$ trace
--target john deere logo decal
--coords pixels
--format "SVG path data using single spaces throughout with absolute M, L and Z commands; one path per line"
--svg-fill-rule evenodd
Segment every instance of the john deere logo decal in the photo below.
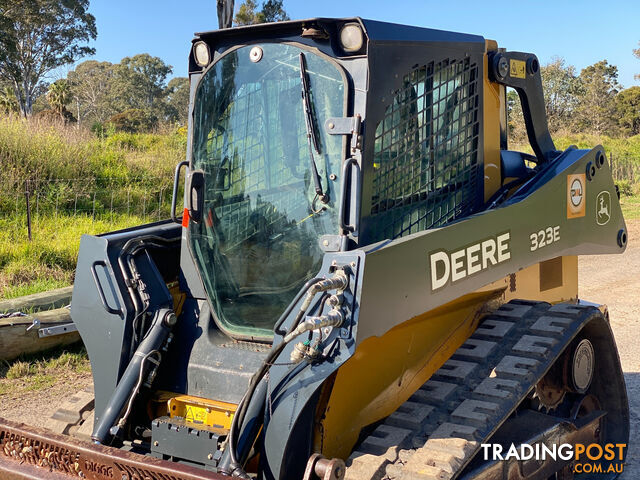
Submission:
M 596 220 L 598 225 L 605 225 L 609 222 L 611 213 L 611 204 L 610 193 L 607 191 L 603 191 L 598 194 L 596 201 Z
M 567 218 L 576 218 L 585 216 L 585 205 L 586 203 L 585 199 L 586 195 L 585 186 L 586 175 L 584 174 L 567 175 Z

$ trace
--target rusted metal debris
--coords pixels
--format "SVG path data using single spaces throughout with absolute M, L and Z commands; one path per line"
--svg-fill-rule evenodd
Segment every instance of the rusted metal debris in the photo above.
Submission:
M 53 433 L 45 429 L 13 422 L 0 418 L 0 477 L 4 480 L 60 480 L 72 478 L 80 478 L 88 480 L 224 480 L 229 478 L 223 475 L 180 464 L 104 446 L 91 444 L 66 436 Z

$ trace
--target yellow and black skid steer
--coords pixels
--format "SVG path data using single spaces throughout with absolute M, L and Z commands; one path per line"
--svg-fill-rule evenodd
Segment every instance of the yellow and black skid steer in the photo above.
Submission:
M 58 415 L 59 433 L 1 421 L 0 426 L 0 472 L 2 478 L 67 478 L 141 480 L 218 479 L 519 479 L 614 478 L 622 471 L 629 434 L 629 412 L 625 385 L 606 307 L 578 297 L 578 255 L 623 253 L 628 234 L 604 148 L 557 150 L 547 128 L 539 61 L 534 54 L 508 51 L 483 37 L 360 19 L 314 19 L 197 33 L 190 52 L 189 141 L 185 160 L 176 167 L 172 220 L 82 239 L 70 312 L 86 346 L 92 365 L 95 397 L 92 414 Z M 505 88 L 519 93 L 532 154 L 508 150 Z M 184 171 L 184 209 L 178 217 L 178 191 Z M 59 434 L 83 432 L 89 441 Z

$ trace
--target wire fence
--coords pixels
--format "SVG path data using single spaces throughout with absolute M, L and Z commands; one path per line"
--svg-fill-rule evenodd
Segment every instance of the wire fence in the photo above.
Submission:
M 624 157 L 617 157 L 610 154 L 609 158 L 611 166 L 612 175 L 615 182 L 622 181 L 629 182 L 629 184 L 634 185 L 640 182 L 640 158 Z
M 164 219 L 170 217 L 170 210 L 173 182 L 172 178 L 145 177 L 131 178 L 112 177 L 90 178 L 21 179 L 9 178 L 0 178 L 0 218 L 9 224 L 16 223 L 16 227 L 23 228 L 26 220 L 27 234 L 30 239 L 32 227 L 36 227 L 40 219 L 60 216 L 89 218 L 115 224 L 124 216 L 139 217 L 144 223 Z
M 137 217 L 144 223 L 169 218 L 173 183 L 173 177 L 152 177 L 148 176 L 132 177 L 57 178 L 51 179 L 29 178 L 16 178 L 3 176 L 0 168 L 0 218 L 6 227 L 22 231 L 31 239 L 31 231 L 41 219 L 60 216 L 89 218 L 93 221 L 98 220 L 112 224 L 120 224 L 123 216 Z M 631 157 L 619 157 L 609 154 L 609 160 L 614 181 L 627 183 L 632 186 L 640 183 L 640 159 Z M 181 201 L 183 193 L 181 185 L 178 197 Z

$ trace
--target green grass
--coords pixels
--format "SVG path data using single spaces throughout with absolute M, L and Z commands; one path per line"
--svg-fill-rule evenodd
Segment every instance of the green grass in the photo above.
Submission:
M 161 211 L 161 218 L 168 218 L 173 171 L 177 163 L 184 159 L 186 148 L 186 129 L 167 129 L 163 132 L 142 134 L 116 133 L 100 139 L 88 131 L 33 119 L 29 120 L 0 114 L 0 295 L 0 299 L 22 296 L 72 284 L 81 234 L 97 234 L 147 223 L 158 218 L 157 211 Z M 32 241 L 27 240 L 25 186 L 28 178 L 31 193 Z
M 13 117 L 0 116 L 0 163 L 3 167 L 3 176 L 16 179 L 79 178 L 108 178 L 127 183 L 137 177 L 165 177 L 170 176 L 176 163 L 183 159 L 186 148 L 186 131 L 182 128 L 169 130 L 156 134 L 139 134 L 117 133 L 105 138 L 97 138 L 90 132 L 72 127 Z
M 632 196 L 621 196 L 620 202 L 625 220 L 635 220 L 640 219 L 640 193 Z
M 81 236 L 85 234 L 98 234 L 146 223 L 144 219 L 137 216 L 117 215 L 100 217 L 94 220 L 90 217 L 80 216 L 76 217 L 59 215 L 57 218 L 52 216 L 42 216 L 34 218 L 32 232 L 32 241 L 28 241 L 24 220 L 7 217 L 0 218 L 0 298 L 12 298 L 66 286 L 72 285 Z
M 90 363 L 84 346 L 79 343 L 62 349 L 58 348 L 50 351 L 23 357 L 10 362 L 6 362 L 0 366 L 0 395 L 8 393 L 16 393 L 20 391 L 36 391 L 46 389 L 52 386 L 58 377 L 76 374 L 80 375 L 90 373 Z

